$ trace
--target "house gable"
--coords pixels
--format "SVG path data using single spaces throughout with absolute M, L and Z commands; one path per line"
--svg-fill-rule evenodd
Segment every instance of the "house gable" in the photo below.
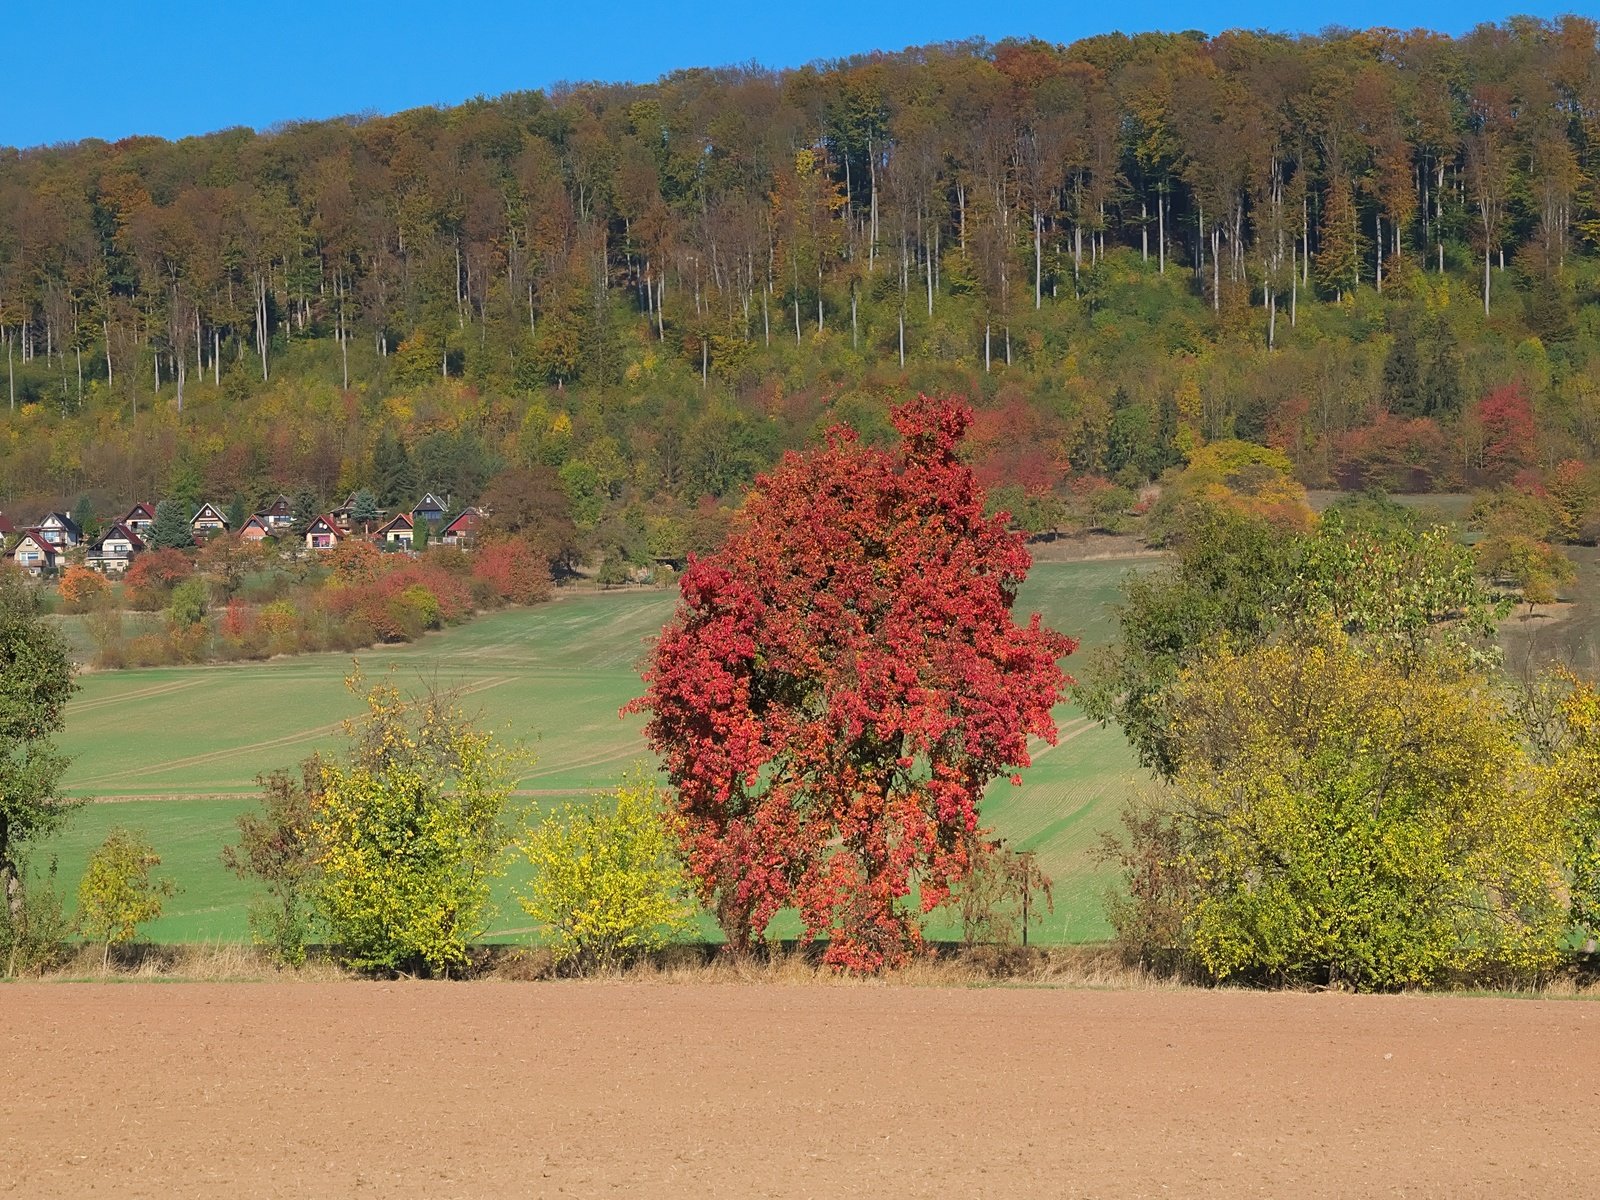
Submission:
M 242 540 L 251 541 L 259 541 L 274 534 L 274 529 L 268 519 L 259 514 L 249 517 L 241 526 L 238 535 Z
M 205 530 L 228 529 L 227 521 L 225 515 L 213 504 L 209 502 L 203 504 L 191 519 L 190 524 L 192 529 L 196 531 Z
M 449 522 L 442 531 L 441 537 L 447 544 L 468 540 L 474 537 L 484 515 L 481 510 L 470 506 Z
M 59 555 L 59 549 L 46 538 L 42 530 L 35 528 L 26 529 L 8 554 L 18 567 L 35 574 L 56 567 Z
M 328 549 L 338 544 L 344 535 L 334 522 L 330 516 L 321 516 L 312 521 L 308 526 L 305 535 L 305 545 L 308 550 Z
M 155 518 L 155 512 L 152 504 L 142 502 L 133 506 L 126 515 L 122 518 L 120 523 L 133 530 L 141 532 L 153 525 Z
M 36 528 L 44 538 L 57 547 L 77 545 L 82 537 L 81 528 L 71 519 L 70 514 L 53 512 L 47 515 Z
M 432 522 L 437 522 L 444 517 L 446 510 L 444 503 L 435 495 L 429 492 L 411 508 L 411 514 L 414 519 Z

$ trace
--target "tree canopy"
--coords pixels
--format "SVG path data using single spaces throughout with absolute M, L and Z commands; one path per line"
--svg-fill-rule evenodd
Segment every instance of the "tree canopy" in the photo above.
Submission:
M 62 728 L 66 703 L 76 689 L 66 643 L 57 628 L 42 617 L 38 595 L 14 570 L 0 566 L 0 881 L 10 913 L 16 914 L 21 902 L 20 854 L 29 843 L 55 830 L 70 807 L 59 797 L 57 789 L 69 762 L 56 748 L 53 738 Z
M 965 404 L 918 398 L 893 412 L 902 440 L 897 452 L 865 447 L 850 430 L 834 429 L 821 449 L 790 456 L 757 483 L 722 549 L 691 562 L 681 581 L 681 603 L 657 644 L 646 677 L 647 736 L 672 783 L 688 869 L 736 951 L 759 939 L 780 907 L 797 907 L 811 936 L 829 936 L 828 962 L 862 971 L 899 963 L 916 943 L 919 929 L 906 910 L 914 889 L 923 912 L 937 905 L 965 872 L 984 787 L 998 775 L 1029 762 L 1028 737 L 1055 739 L 1051 712 L 1067 680 L 1057 663 L 1076 643 L 1032 618 L 1018 626 L 1010 611 L 1031 560 L 1019 537 L 983 511 L 983 492 L 957 452 L 972 415 Z

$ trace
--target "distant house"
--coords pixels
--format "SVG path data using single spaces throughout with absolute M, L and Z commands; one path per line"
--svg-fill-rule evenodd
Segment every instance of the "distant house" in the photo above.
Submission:
M 248 542 L 258 542 L 275 535 L 277 531 L 276 527 L 272 526 L 268 518 L 259 513 L 249 517 L 243 524 L 238 532 L 239 539 Z
M 21 569 L 36 576 L 55 569 L 59 563 L 61 550 L 47 538 L 40 528 L 30 528 L 22 531 L 16 543 L 6 555 Z
M 410 511 L 414 522 L 424 522 L 431 525 L 436 525 L 443 521 L 446 515 L 446 506 L 437 496 L 430 492 L 423 497 Z
M 108 531 L 90 547 L 85 560 L 89 567 L 107 574 L 119 574 L 127 569 L 136 555 L 146 548 L 141 537 L 121 521 L 112 525 Z
M 304 540 L 305 547 L 309 550 L 319 551 L 331 549 L 341 541 L 345 535 L 336 525 L 331 516 L 320 516 L 312 521 L 307 528 Z
M 273 502 L 255 515 L 261 517 L 266 525 L 275 530 L 292 525 L 294 518 L 292 501 L 285 495 L 279 494 Z
M 120 523 L 131 531 L 143 537 L 155 521 L 155 505 L 147 502 L 142 502 L 133 506 L 126 515 L 122 517 Z
M 42 537 L 58 550 L 77 545 L 82 539 L 82 530 L 71 518 L 70 513 L 51 512 L 35 528 Z
M 6 517 L 4 513 L 0 511 L 0 542 L 7 538 L 15 532 L 14 526 Z
M 483 511 L 474 507 L 468 507 L 445 526 L 441 532 L 440 539 L 446 545 L 468 545 L 475 540 L 477 531 L 484 518 Z
M 190 521 L 191 528 L 194 534 L 201 537 L 207 537 L 217 532 L 227 530 L 228 524 L 224 513 L 214 504 L 208 502 L 202 504 Z
M 382 544 L 407 548 L 412 547 L 415 535 L 415 525 L 411 515 L 404 513 L 400 513 L 378 528 L 373 535 L 373 540 Z
M 328 514 L 341 529 L 348 531 L 353 528 L 353 514 L 356 503 L 356 494 L 352 493 L 346 499 L 343 504 L 331 510 Z

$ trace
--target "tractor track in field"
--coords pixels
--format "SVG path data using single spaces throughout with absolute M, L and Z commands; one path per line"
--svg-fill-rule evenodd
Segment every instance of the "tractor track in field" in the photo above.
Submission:
M 344 727 L 347 719 L 340 720 L 278 737 L 169 760 L 141 768 L 109 772 L 72 783 L 75 790 L 91 788 L 96 784 L 114 780 L 131 779 L 207 765 L 243 755 L 300 744 L 326 736 Z M 473 695 L 512 682 L 512 676 L 502 676 L 476 682 L 455 690 L 455 696 Z

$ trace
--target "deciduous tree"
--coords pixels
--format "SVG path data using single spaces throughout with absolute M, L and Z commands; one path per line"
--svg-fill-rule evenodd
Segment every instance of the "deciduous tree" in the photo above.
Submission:
M 132 941 L 140 925 L 160 917 L 164 901 L 178 890 L 172 880 L 153 878 L 152 871 L 161 865 L 161 858 L 142 834 L 118 828 L 91 854 L 78 890 L 78 920 L 83 934 L 104 944 L 102 970 L 109 965 L 110 946 Z
M 640 778 L 581 805 L 568 804 L 548 817 L 521 844 L 533 874 L 521 906 L 550 933 L 557 963 L 569 963 L 580 972 L 621 966 L 642 952 L 658 949 L 690 929 L 689 881 L 676 855 L 676 841 L 660 790 L 652 780 Z
M 650 713 L 647 734 L 673 786 L 684 854 L 703 901 L 715 912 L 735 953 L 747 950 L 783 906 L 798 907 L 808 934 L 830 938 L 826 960 L 839 967 L 866 972 L 903 962 L 920 938 L 906 903 L 915 889 L 924 912 L 939 904 L 966 871 L 984 787 L 1000 774 L 1029 763 L 1028 737 L 1055 739 L 1052 711 L 1067 680 L 1058 663 L 1076 644 L 1033 618 L 1019 626 L 1010 612 L 1031 560 L 1019 536 L 983 513 L 983 492 L 957 452 L 972 415 L 966 404 L 921 397 L 894 410 L 902 440 L 898 453 L 863 447 L 849 430 L 835 429 L 819 451 L 791 455 L 757 483 L 721 550 L 691 563 L 682 579 L 680 607 L 662 634 L 647 672 L 648 694 L 631 707 Z
M 57 792 L 69 760 L 57 750 L 52 737 L 62 729 L 65 705 L 76 688 L 66 644 L 56 627 L 42 618 L 37 595 L 14 571 L 0 567 L 0 886 L 13 919 L 22 907 L 19 859 L 27 844 L 58 829 L 70 807 Z
M 316 912 L 340 951 L 352 965 L 369 970 L 421 970 L 443 975 L 466 965 L 469 941 L 482 934 L 490 905 L 490 886 L 510 838 L 502 817 L 511 786 L 508 757 L 488 734 L 475 729 L 448 697 L 435 694 L 411 700 L 390 683 L 380 683 L 364 690 L 366 715 L 345 725 L 351 748 L 346 759 L 322 761 L 309 834 L 317 849 Z M 351 688 L 363 687 L 357 675 Z

